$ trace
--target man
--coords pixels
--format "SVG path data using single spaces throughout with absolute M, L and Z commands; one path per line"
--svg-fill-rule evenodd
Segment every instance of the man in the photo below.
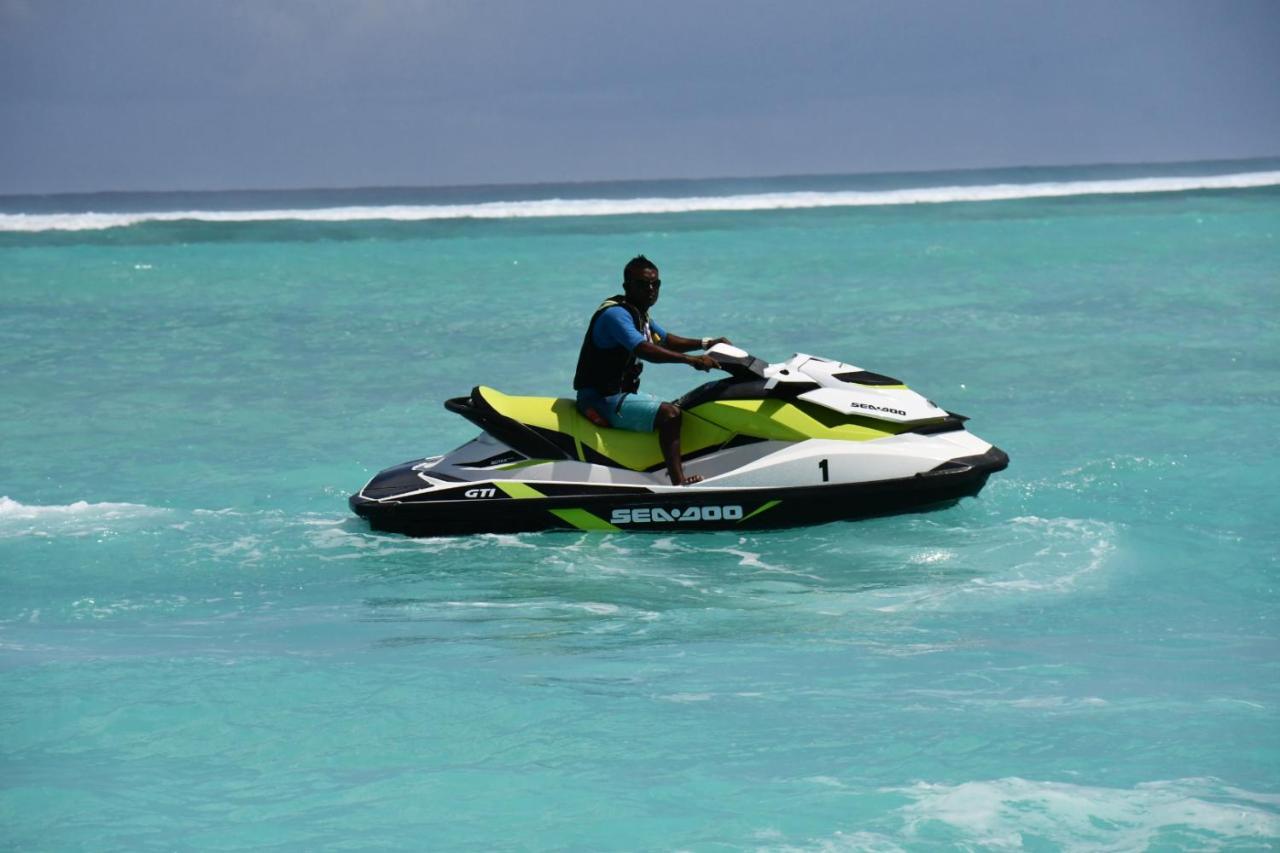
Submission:
M 641 432 L 656 431 L 672 484 L 687 485 L 701 481 L 702 476 L 684 476 L 680 454 L 681 411 L 675 404 L 658 400 L 654 395 L 637 392 L 642 365 L 636 359 L 661 363 L 683 363 L 703 372 L 718 366 L 709 355 L 688 356 L 684 353 L 730 342 L 725 337 L 690 339 L 671 334 L 649 319 L 648 310 L 657 302 L 661 283 L 657 266 L 641 254 L 624 267 L 624 294 L 614 296 L 602 303 L 591 319 L 581 349 L 574 380 L 578 409 L 597 425 Z

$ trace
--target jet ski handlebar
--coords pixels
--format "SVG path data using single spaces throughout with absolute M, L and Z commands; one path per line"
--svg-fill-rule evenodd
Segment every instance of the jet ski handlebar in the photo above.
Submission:
M 727 344 L 718 344 L 706 350 L 706 354 L 713 359 L 718 367 L 738 379 L 764 378 L 764 372 L 768 364 L 762 360 L 751 355 L 744 350 Z

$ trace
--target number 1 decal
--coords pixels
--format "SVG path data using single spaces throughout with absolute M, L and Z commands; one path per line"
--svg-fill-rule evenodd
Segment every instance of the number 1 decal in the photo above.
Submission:
M 822 482 L 829 482 L 829 473 L 828 460 L 824 459 L 817 463 L 822 472 Z

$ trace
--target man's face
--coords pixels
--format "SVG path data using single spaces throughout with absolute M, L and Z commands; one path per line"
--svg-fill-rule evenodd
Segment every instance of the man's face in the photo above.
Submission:
M 647 310 L 658 301 L 661 283 L 658 271 L 654 269 L 644 269 L 630 282 L 624 286 L 630 300 L 643 310 Z

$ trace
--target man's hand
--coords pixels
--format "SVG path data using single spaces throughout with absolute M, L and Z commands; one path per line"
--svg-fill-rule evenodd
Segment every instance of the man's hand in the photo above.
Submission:
M 710 356 L 704 355 L 693 356 L 689 357 L 689 365 L 700 371 L 707 371 L 719 367 L 718 363 Z
M 702 341 L 703 344 L 702 349 L 706 350 L 718 344 L 722 343 L 728 345 L 732 345 L 730 340 L 725 337 L 718 337 L 714 338 L 703 338 Z

